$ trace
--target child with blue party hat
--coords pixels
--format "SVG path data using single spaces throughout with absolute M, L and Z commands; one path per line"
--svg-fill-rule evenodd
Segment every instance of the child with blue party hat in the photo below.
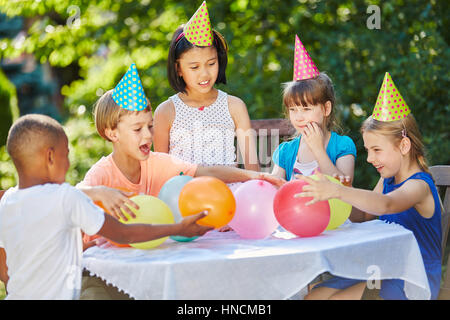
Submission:
M 281 185 L 284 181 L 267 174 L 263 174 L 231 167 L 221 166 L 204 167 L 184 161 L 168 154 L 151 151 L 154 125 L 150 101 L 146 96 L 135 64 L 133 63 L 116 86 L 102 95 L 95 104 L 94 115 L 97 132 L 106 140 L 112 143 L 113 153 L 103 157 L 89 169 L 83 181 L 76 185 L 96 201 L 101 202 L 106 210 L 112 215 L 127 220 L 122 210 L 126 211 L 133 217 L 127 205 L 137 206 L 134 202 L 127 198 L 130 194 L 144 194 L 157 197 L 161 188 L 169 179 L 182 173 L 191 176 L 214 176 L 226 182 L 243 181 L 253 179 L 265 179 L 275 184 Z M 129 298 L 107 284 L 99 278 L 91 276 L 84 276 L 81 299 L 124 299 Z M 88 235 L 84 234 L 83 239 L 85 248 L 103 242 L 102 238 L 97 235 Z M 161 237 L 172 235 L 160 233 Z
M 143 194 L 157 196 L 164 183 L 181 172 L 185 175 L 194 176 L 213 176 L 222 180 L 227 183 L 243 181 L 254 179 L 263 179 L 280 186 L 285 181 L 269 174 L 251 171 L 228 166 L 203 166 L 185 161 L 169 154 L 151 151 L 154 125 L 150 102 L 145 95 L 135 64 L 132 64 L 126 73 L 114 89 L 108 91 L 96 102 L 94 110 L 95 123 L 98 133 L 106 140 L 111 142 L 113 146 L 113 151 L 110 155 L 103 157 L 89 169 L 84 179 L 78 186 L 85 188 L 89 186 L 105 186 L 127 191 L 134 194 Z M 130 200 L 126 197 L 127 193 L 122 191 L 122 196 L 106 196 L 106 192 L 96 197 L 92 196 L 97 201 L 101 201 L 107 210 L 117 217 L 122 217 L 121 209 L 125 209 Z

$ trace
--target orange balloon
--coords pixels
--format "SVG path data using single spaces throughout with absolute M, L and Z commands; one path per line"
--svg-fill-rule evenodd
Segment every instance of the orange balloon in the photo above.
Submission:
M 107 240 L 107 241 L 114 245 L 118 247 L 132 247 L 128 244 L 120 244 L 108 239 Z M 98 206 L 101 207 L 104 211 L 105 212 L 111 215 L 113 215 L 107 211 L 104 207 L 102 203 L 103 202 L 98 201 L 97 202 L 93 202 Z M 125 192 L 130 192 L 130 191 L 123 188 L 117 187 L 115 188 Z M 129 196 L 127 197 L 131 197 L 135 195 L 136 194 L 133 194 Z M 92 239 L 92 240 L 98 237 L 97 235 L 96 237 Z
M 184 217 L 195 214 L 202 212 L 200 211 L 208 210 L 208 215 L 198 221 L 198 224 L 218 228 L 227 225 L 233 218 L 236 208 L 236 202 L 233 194 L 227 185 L 222 181 L 214 177 L 197 177 L 186 183 L 179 195 L 179 208 L 182 216 Z

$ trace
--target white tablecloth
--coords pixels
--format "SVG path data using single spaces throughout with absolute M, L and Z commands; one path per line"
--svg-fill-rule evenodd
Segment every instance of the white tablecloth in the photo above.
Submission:
M 131 248 L 119 248 L 110 246 L 89 248 L 83 255 L 83 267 L 136 299 L 286 299 L 307 286 L 318 275 L 327 271 L 335 275 L 357 279 L 370 279 L 379 274 L 381 279 L 397 278 L 405 280 L 405 293 L 409 299 L 430 299 L 430 291 L 419 248 L 413 233 L 398 225 L 375 220 L 370 222 L 345 224 L 334 230 L 326 231 L 318 237 L 300 238 L 286 232 L 279 232 L 264 240 L 254 240 L 242 239 L 234 231 L 223 233 L 212 231 L 192 242 L 185 243 L 168 240 L 158 247 L 150 250 L 142 250 Z

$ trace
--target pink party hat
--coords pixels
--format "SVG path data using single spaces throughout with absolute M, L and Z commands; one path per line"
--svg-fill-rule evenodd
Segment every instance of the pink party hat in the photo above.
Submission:
M 209 16 L 208 10 L 206 4 L 206 0 L 202 4 L 184 27 L 184 35 L 187 40 L 193 44 L 197 46 L 211 46 L 213 43 L 213 34 L 210 21 Z
M 310 57 L 308 53 L 300 40 L 296 34 L 295 39 L 295 43 L 294 66 L 294 71 L 293 80 L 296 81 L 308 79 L 313 78 L 319 75 L 320 73 L 318 69 Z
M 386 122 L 399 120 L 405 118 L 411 111 L 393 82 L 390 74 L 386 72 L 373 112 L 372 117 L 377 120 Z

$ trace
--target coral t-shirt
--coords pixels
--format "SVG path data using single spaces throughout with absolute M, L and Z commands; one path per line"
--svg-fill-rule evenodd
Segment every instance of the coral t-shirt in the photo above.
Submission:
M 116 165 L 111 154 L 102 158 L 89 169 L 83 181 L 78 184 L 82 186 L 97 186 L 101 185 L 135 193 L 136 194 L 144 194 L 157 197 L 162 187 L 169 179 L 182 173 L 185 175 L 194 176 L 196 172 L 198 165 L 184 161 L 165 153 L 154 152 L 150 152 L 149 158 L 145 161 L 141 161 L 141 175 L 139 183 L 135 184 L 128 180 Z M 94 239 L 95 237 L 86 237 L 82 238 L 85 242 Z

